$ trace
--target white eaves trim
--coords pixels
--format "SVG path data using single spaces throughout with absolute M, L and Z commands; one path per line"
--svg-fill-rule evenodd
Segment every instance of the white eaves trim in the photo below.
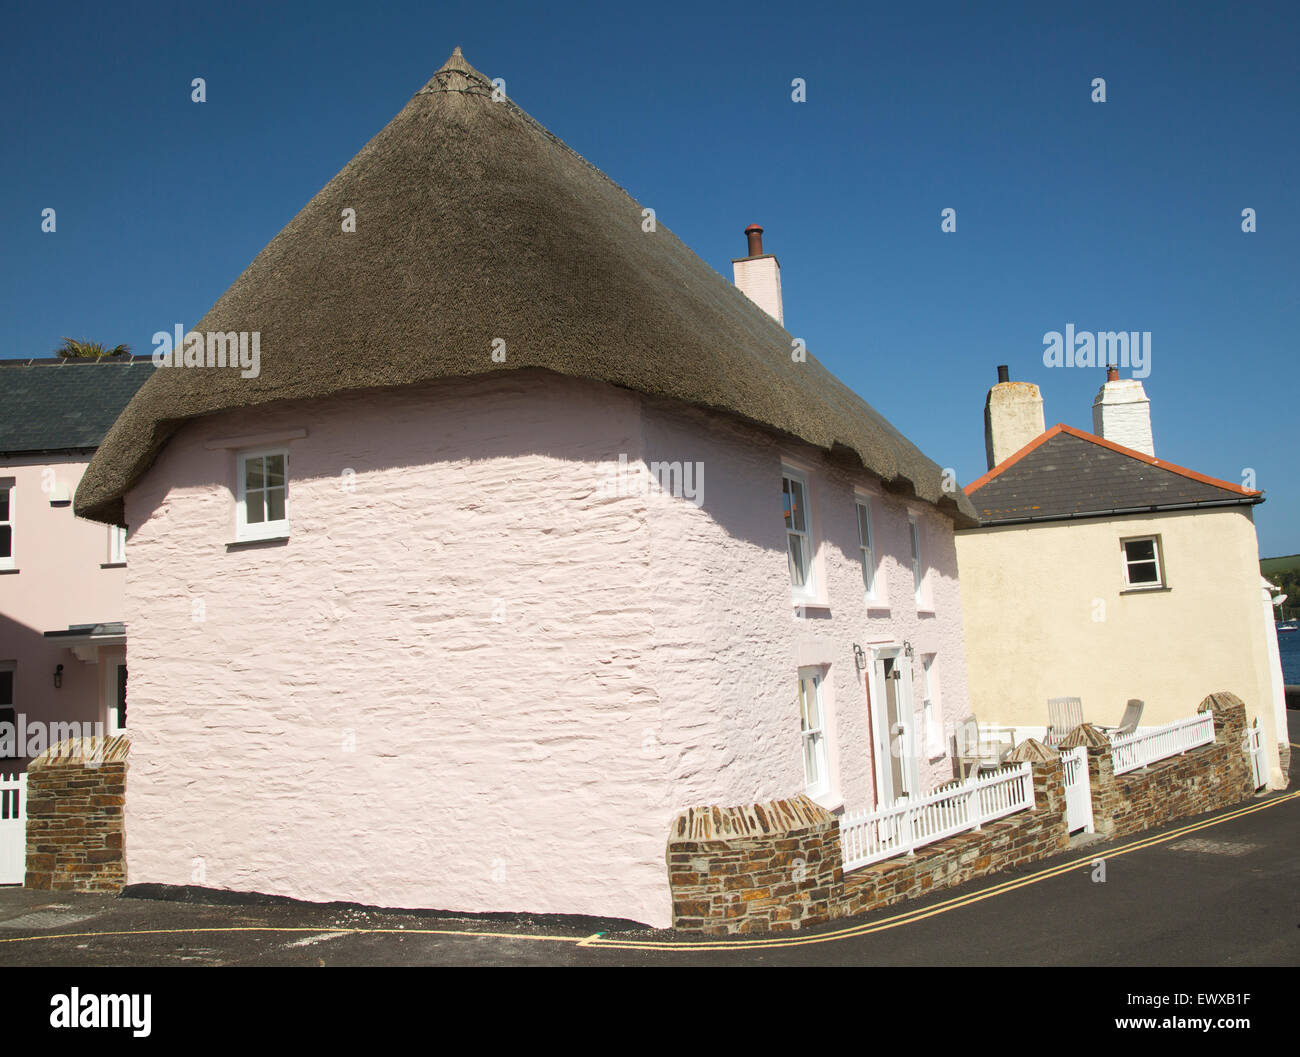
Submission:
M 209 439 L 204 445 L 208 450 L 265 448 L 285 443 L 291 440 L 306 438 L 307 432 L 305 428 L 251 435 Z

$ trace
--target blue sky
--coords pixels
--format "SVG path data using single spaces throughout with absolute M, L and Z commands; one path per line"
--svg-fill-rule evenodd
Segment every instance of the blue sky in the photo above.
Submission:
M 150 351 L 153 332 L 198 319 L 279 229 L 396 113 L 457 45 L 531 114 L 612 177 L 724 276 L 744 249 L 743 226 L 758 221 L 781 262 L 787 327 L 819 358 L 964 483 L 984 473 L 982 405 L 998 364 L 1043 387 L 1047 418 L 1087 429 L 1102 371 L 1043 367 L 1043 333 L 1059 329 L 1151 331 L 1150 395 L 1157 456 L 1234 482 L 1250 467 L 1269 500 L 1255 511 L 1263 555 L 1300 552 L 1300 475 L 1296 471 L 1299 309 L 1295 193 L 1300 171 L 1300 9 L 1292 3 L 953 4 L 755 3 L 642 5 L 470 3 L 139 5 L 35 5 L 9 15 L 0 49 L 3 125 L 0 357 L 48 356 L 65 334 Z M 206 78 L 208 102 L 190 102 L 191 78 Z M 40 232 L 43 208 L 57 208 L 57 233 Z M 942 209 L 957 210 L 957 232 L 940 232 Z M 1105 78 L 1107 102 L 1090 101 L 1092 78 Z M 793 78 L 806 79 L 807 103 L 791 101 Z M 1255 209 L 1258 231 L 1241 232 L 1242 209 Z

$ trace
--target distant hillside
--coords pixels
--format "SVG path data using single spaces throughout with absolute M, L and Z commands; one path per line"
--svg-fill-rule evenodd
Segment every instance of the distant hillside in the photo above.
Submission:
M 1262 559 L 1260 563 L 1261 574 L 1278 587 L 1280 592 L 1287 595 L 1287 600 L 1278 612 L 1286 619 L 1293 619 L 1300 615 L 1300 555 L 1292 555 Z

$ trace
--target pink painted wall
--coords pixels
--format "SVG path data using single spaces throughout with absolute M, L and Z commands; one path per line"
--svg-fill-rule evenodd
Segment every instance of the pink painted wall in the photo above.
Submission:
M 738 803 L 799 792 L 803 785 L 794 694 L 798 663 L 827 663 L 842 786 L 851 807 L 871 803 L 864 697 L 853 670 L 851 644 L 879 632 L 931 645 L 951 664 L 945 708 L 953 718 L 966 710 L 951 530 L 933 518 L 937 618 L 918 618 L 901 599 L 888 617 L 869 618 L 863 607 L 851 489 L 838 471 L 813 472 L 832 607 L 828 617 L 797 620 L 790 603 L 780 505 L 780 447 L 760 432 L 656 405 L 630 392 L 535 372 L 510 375 L 225 414 L 187 424 L 128 496 L 132 571 L 130 581 L 132 774 L 126 826 L 129 879 L 448 910 L 586 913 L 666 925 L 671 917 L 663 854 L 670 818 L 691 802 Z M 289 543 L 232 549 L 235 453 L 210 441 L 299 430 L 308 435 L 290 442 Z M 704 462 L 704 506 L 617 482 L 619 457 Z M 904 507 L 886 499 L 878 523 L 890 576 L 910 576 Z
M 704 507 L 662 500 L 650 525 L 655 561 L 655 685 L 662 701 L 700 702 L 704 715 L 683 713 L 666 724 L 663 736 L 671 745 L 671 786 L 678 807 L 696 803 L 739 804 L 786 796 L 803 789 L 796 679 L 799 667 L 823 667 L 823 701 L 829 714 L 832 793 L 822 802 L 852 810 L 876 805 L 866 689 L 854 661 L 853 644 L 911 641 L 914 649 L 915 729 L 921 732 L 922 655 L 936 654 L 945 747 L 957 721 L 969 713 L 952 522 L 927 507 L 921 523 L 932 614 L 918 614 L 914 596 L 907 503 L 885 493 L 877 479 L 832 466 L 816 449 L 693 410 L 646 404 L 647 459 L 704 463 Z M 800 609 L 791 604 L 781 497 L 782 458 L 807 467 L 817 567 L 829 606 Z M 883 602 L 866 604 L 861 568 L 855 487 L 870 490 Z M 926 789 L 954 777 L 949 753 L 922 754 L 917 770 Z
M 15 479 L 12 499 L 14 571 L 0 571 L 0 661 L 16 661 L 15 708 L 31 722 L 99 722 L 104 721 L 100 664 L 79 661 L 66 646 L 44 638 L 44 632 L 66 629 L 69 625 L 123 620 L 126 568 L 100 568 L 108 559 L 109 538 L 106 526 L 75 517 L 71 505 L 51 506 L 51 482 L 73 495 L 89 458 L 29 458 L 0 464 L 0 478 Z M 26 760 L 2 759 L 0 773 L 25 769 Z M 62 688 L 55 689 L 52 675 L 60 662 L 64 667 Z

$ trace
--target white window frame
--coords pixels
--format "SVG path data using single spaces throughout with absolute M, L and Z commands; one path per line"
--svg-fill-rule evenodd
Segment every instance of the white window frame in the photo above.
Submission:
M 108 535 L 108 564 L 126 564 L 126 530 L 123 526 L 107 525 Z
M 118 723 L 118 711 L 114 706 L 117 696 L 117 672 L 119 667 L 125 667 L 125 663 L 115 660 L 104 663 L 105 673 L 105 691 L 106 713 L 105 731 L 110 736 L 128 733 L 127 727 Z
M 0 555 L 0 569 L 11 569 L 16 567 L 14 558 L 15 544 L 14 506 L 16 490 L 14 478 L 0 478 L 0 491 L 7 492 L 7 517 L 0 521 L 0 525 L 9 526 L 9 555 Z
M 800 734 L 800 756 L 804 771 L 805 791 L 811 798 L 824 797 L 830 792 L 831 787 L 825 699 L 822 693 L 823 670 L 815 668 L 798 668 L 798 692 L 796 700 L 799 708 Z M 810 681 L 819 724 L 809 725 L 805 704 L 806 690 L 804 685 Z M 815 782 L 809 773 L 808 764 L 810 741 L 814 766 L 819 770 Z
M 1120 542 L 1125 588 L 1129 590 L 1153 590 L 1167 587 L 1160 534 L 1148 535 L 1122 538 Z M 1145 542 L 1150 541 L 1153 545 L 1153 550 L 1156 578 L 1155 582 L 1133 582 L 1130 578 L 1131 562 L 1128 555 L 1127 545 L 1131 543 Z M 1139 559 L 1137 564 L 1150 564 L 1150 559 Z
M 289 536 L 289 503 L 288 498 L 290 473 L 289 466 L 289 451 L 287 447 L 272 447 L 245 450 L 237 453 L 236 464 L 236 540 L 240 542 L 285 538 Z M 282 456 L 284 460 L 284 489 L 285 495 L 284 518 L 277 520 L 251 524 L 247 523 L 246 470 L 249 459 Z
M 782 475 L 783 527 L 786 535 L 786 551 L 791 587 L 792 600 L 798 604 L 814 603 L 818 598 L 818 581 L 816 569 L 816 550 L 813 521 L 811 511 L 812 502 L 808 474 L 792 465 L 782 464 Z M 784 500 L 787 481 L 795 483 L 801 488 L 804 501 L 803 521 L 805 526 L 802 531 L 784 525 Z M 791 536 L 800 538 L 803 550 L 805 576 L 803 585 L 796 585 L 794 581 L 794 565 L 790 555 Z
M 872 496 L 858 492 L 855 496 L 859 533 L 859 548 L 861 557 L 865 599 L 870 603 L 877 603 L 883 600 L 883 593 L 880 589 L 880 569 L 875 546 L 875 530 L 873 518 Z M 863 538 L 864 523 L 866 539 Z
M 927 608 L 927 602 L 924 596 L 925 580 L 925 572 L 922 546 L 921 541 L 921 528 L 919 516 L 914 513 L 909 513 L 908 517 L 914 587 L 914 597 L 918 608 Z
M 15 723 L 14 739 L 15 737 L 14 753 L 6 755 L 0 751 L 0 759 L 16 759 L 19 755 L 17 741 L 17 708 L 14 700 L 17 695 L 17 662 L 12 660 L 0 660 L 0 671 L 6 671 L 12 674 L 10 697 L 10 701 L 0 701 L 0 712 L 4 712 L 8 717 L 7 721 Z
M 925 731 L 926 754 L 932 759 L 944 755 L 943 719 L 940 680 L 935 669 L 937 654 L 924 654 L 922 658 L 923 678 L 923 720 Z

